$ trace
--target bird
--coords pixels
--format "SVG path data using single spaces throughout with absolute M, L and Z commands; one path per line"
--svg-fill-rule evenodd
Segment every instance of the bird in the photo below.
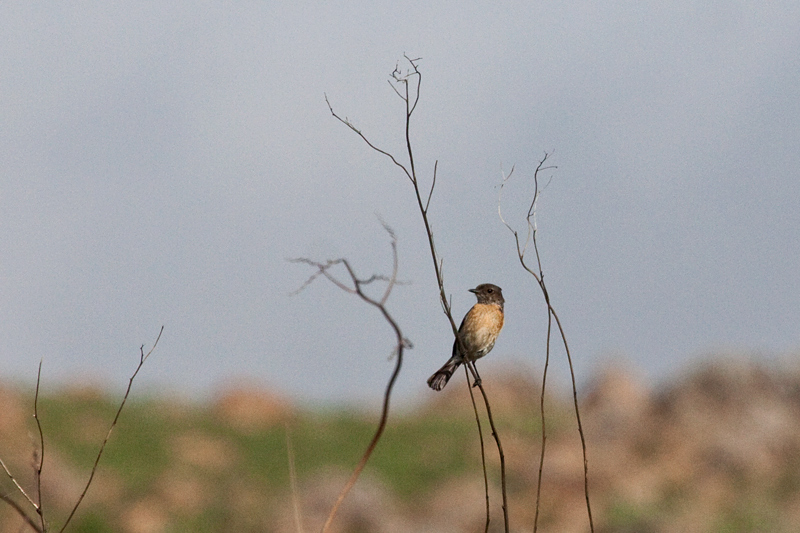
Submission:
M 472 362 L 484 356 L 491 351 L 504 324 L 504 299 L 501 287 L 489 283 L 485 283 L 468 290 L 477 296 L 477 302 L 467 313 L 459 326 L 458 333 L 461 343 L 456 339 L 453 345 L 452 355 L 448 361 L 426 381 L 430 388 L 436 391 L 442 390 L 458 367 L 464 362 Z M 478 378 L 473 386 L 481 382 Z M 461 349 L 463 343 L 464 354 Z

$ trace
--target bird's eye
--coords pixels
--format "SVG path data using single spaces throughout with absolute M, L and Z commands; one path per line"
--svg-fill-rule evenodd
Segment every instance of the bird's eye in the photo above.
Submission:
M 492 293 L 493 291 L 494 290 L 490 288 L 488 289 L 487 290 L 488 293 Z

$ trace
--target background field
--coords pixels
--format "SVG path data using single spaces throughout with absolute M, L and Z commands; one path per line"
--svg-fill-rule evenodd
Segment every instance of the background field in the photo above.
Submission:
M 653 391 L 622 370 L 597 373 L 582 394 L 582 414 L 587 434 L 591 492 L 597 531 L 663 532 L 692 531 L 795 531 L 800 515 L 800 375 L 795 368 L 759 366 L 740 360 L 700 364 Z M 302 409 L 264 390 L 244 387 L 225 390 L 208 403 L 193 403 L 166 397 L 135 398 L 122 414 L 96 479 L 70 530 L 84 532 L 149 532 L 296 531 L 286 443 L 291 443 L 296 465 L 297 498 L 303 530 L 317 532 L 340 488 L 373 433 L 378 414 L 350 409 Z M 382 441 L 337 519 L 335 531 L 359 532 L 482 531 L 485 506 L 478 437 L 463 377 L 427 404 L 393 412 Z M 95 388 L 76 388 L 45 392 L 39 402 L 45 433 L 44 506 L 54 526 L 60 524 L 79 493 L 118 401 Z M 505 449 L 512 531 L 531 530 L 541 437 L 538 410 L 538 385 L 530 378 L 495 371 L 484 377 Z M 548 438 L 539 531 L 579 532 L 588 530 L 583 495 L 580 447 L 568 396 L 562 389 L 548 399 Z M 32 418 L 32 391 L 0 387 L 0 453 L 27 488 L 32 487 L 31 452 L 36 433 Z M 487 441 L 492 507 L 492 532 L 502 527 L 496 449 Z M 22 522 L 4 505 L 0 509 L 0 532 L 20 532 Z M 3 479 L 2 490 L 11 494 L 11 485 Z

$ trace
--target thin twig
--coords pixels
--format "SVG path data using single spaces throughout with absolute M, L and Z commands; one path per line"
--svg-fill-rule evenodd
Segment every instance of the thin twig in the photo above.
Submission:
M 37 378 L 34 401 L 34 418 L 36 422 L 40 443 L 38 464 L 35 467 L 35 474 L 37 497 L 37 501 L 36 510 L 40 520 L 41 531 L 46 531 L 47 527 L 45 521 L 42 504 L 41 477 L 43 468 L 45 452 L 44 447 L 44 440 L 42 428 L 38 410 L 38 402 L 41 378 L 42 361 L 41 359 L 38 367 Z
M 486 465 L 485 448 L 480 419 L 475 400 L 473 390 L 469 376 L 469 371 L 466 364 L 464 367 L 466 378 L 466 383 L 470 396 L 476 420 L 479 436 L 484 484 L 486 504 L 486 520 L 484 533 L 488 533 L 490 522 L 490 504 L 488 478 Z
M 437 174 L 438 166 L 438 160 L 436 160 L 434 166 L 432 181 L 427 200 L 423 212 L 427 213 L 436 183 Z
M 546 386 L 550 357 L 552 314 L 548 313 L 548 323 L 546 341 L 546 353 L 543 373 L 542 384 L 540 399 L 540 411 L 542 436 L 540 457 L 537 481 L 536 501 L 534 523 L 534 533 L 538 531 L 538 522 L 541 498 L 541 492 L 546 444 L 546 428 L 545 405 Z
M 163 325 L 152 347 L 146 355 L 143 350 L 144 344 L 140 348 L 140 360 L 137 367 L 131 376 L 124 396 L 95 459 L 90 475 L 78 499 L 74 505 L 69 515 L 59 532 L 63 532 L 67 527 L 87 493 L 90 486 L 97 471 L 99 462 L 110 438 L 111 434 L 117 423 L 128 398 L 135 378 L 146 361 L 156 348 L 164 329 Z
M 15 486 L 20 494 L 27 500 L 34 509 L 34 510 L 38 510 L 38 505 L 27 493 L 12 474 L 7 466 L 4 461 L 0 457 L 0 465 L 3 469 L 6 474 Z
M 501 487 L 502 505 L 504 521 L 504 531 L 508 533 L 510 530 L 506 484 L 505 461 L 503 448 L 494 421 L 489 400 L 478 372 L 474 361 L 466 361 L 465 364 L 472 374 L 476 384 L 483 397 L 489 423 L 498 451 L 501 474 Z
M 375 151 L 384 155 L 391 159 L 393 163 L 404 171 L 409 179 L 413 181 L 411 174 L 406 170 L 405 166 L 399 162 L 388 152 L 377 147 L 359 130 L 345 117 L 344 119 L 337 115 L 334 111 L 326 95 L 325 95 L 325 100 L 333 117 L 334 117 L 348 127 L 363 139 L 369 147 Z
M 538 182 L 540 171 L 557 168 L 553 166 L 543 166 L 550 154 L 546 153 L 539 162 L 534 172 L 534 194 L 526 218 L 528 233 L 525 244 L 521 245 L 518 233 L 505 220 L 500 209 L 500 197 L 498 201 L 498 212 L 502 222 L 514 236 L 518 258 L 522 267 L 535 278 L 543 295 L 548 311 L 549 317 L 555 320 L 564 346 L 570 371 L 574 408 L 582 449 L 584 468 L 584 492 L 589 523 L 590 531 L 594 532 L 594 527 L 589 494 L 587 448 L 581 420 L 577 392 L 577 386 L 571 354 L 566 335 L 558 315 L 553 307 L 544 281 L 544 277 L 537 240 L 536 209 L 540 191 Z M 532 243 L 536 257 L 538 272 L 529 267 L 525 259 L 525 253 L 529 242 Z M 510 174 L 504 178 L 500 188 L 501 194 L 503 187 L 510 177 Z M 537 515 L 538 517 L 539 494 L 537 489 Z M 548 325 L 548 357 L 550 335 Z M 545 382 L 543 379 L 543 390 L 542 395 L 544 395 Z
M 570 370 L 571 378 L 573 401 L 578 429 L 582 448 L 584 477 L 584 492 L 589 522 L 590 524 L 590 531 L 594 532 L 594 527 L 590 502 L 590 498 L 588 476 L 588 460 L 586 443 L 580 413 L 577 391 L 577 387 L 572 358 L 564 330 L 558 315 L 557 315 L 548 302 L 548 306 L 557 325 L 563 342 Z

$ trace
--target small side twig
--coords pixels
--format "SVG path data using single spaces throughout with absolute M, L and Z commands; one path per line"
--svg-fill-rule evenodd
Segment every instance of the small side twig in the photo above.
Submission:
M 0 464 L 6 474 L 14 484 L 17 490 L 33 508 L 38 517 L 38 524 L 29 516 L 19 504 L 8 495 L 2 494 L 0 498 L 8 504 L 36 531 L 43 532 L 47 530 L 47 526 L 44 515 L 42 505 L 41 477 L 44 463 L 44 438 L 39 414 L 38 403 L 41 380 L 42 360 L 39 361 L 34 399 L 34 411 L 33 416 L 36 422 L 39 440 L 39 448 L 33 452 L 33 466 L 36 492 L 35 499 L 29 496 L 12 474 L 5 463 L 0 458 Z
M 377 445 L 387 425 L 391 394 L 394 385 L 402 367 L 404 350 L 412 344 L 404 337 L 399 326 L 386 308 L 386 303 L 397 281 L 398 264 L 397 243 L 396 237 L 391 228 L 384 224 L 384 228 L 390 234 L 393 257 L 393 267 L 391 276 L 387 277 L 375 275 L 365 279 L 358 277 L 348 260 L 343 258 L 327 261 L 323 263 L 304 258 L 290 260 L 293 262 L 306 264 L 315 268 L 316 272 L 301 286 L 300 291 L 322 275 L 345 292 L 356 295 L 365 302 L 377 308 L 394 331 L 396 338 L 396 342 L 394 354 L 396 358 L 395 366 L 385 390 L 381 415 L 377 429 L 356 467 L 340 492 L 322 528 L 323 533 L 329 531 L 333 521 L 342 503 L 351 489 L 355 484 Z M 372 298 L 364 292 L 364 286 L 378 280 L 386 282 L 386 287 L 380 299 Z M 330 272 L 335 266 L 343 266 L 347 273 L 351 286 L 339 279 Z

